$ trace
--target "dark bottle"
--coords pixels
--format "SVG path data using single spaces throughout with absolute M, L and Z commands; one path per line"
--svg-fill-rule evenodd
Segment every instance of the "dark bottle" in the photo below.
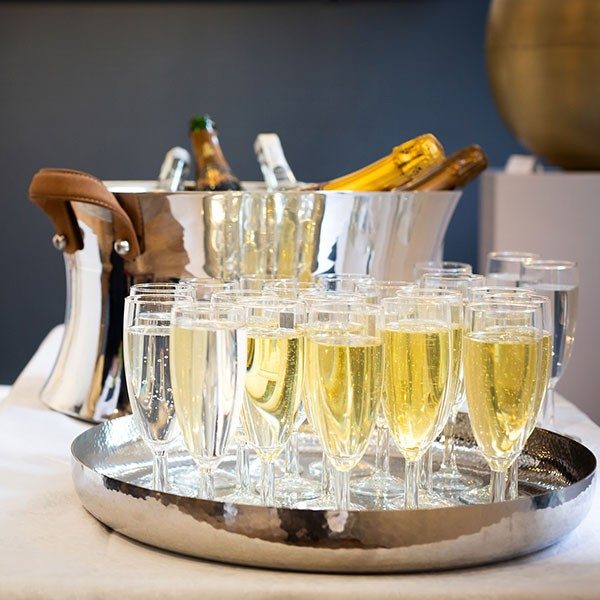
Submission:
M 462 188 L 484 171 L 488 164 L 486 155 L 478 145 L 471 145 L 459 150 L 447 158 L 444 162 L 418 177 L 410 181 L 408 185 L 398 188 L 403 190 L 426 191 L 452 190 Z
M 219 142 L 215 124 L 208 114 L 192 118 L 190 125 L 190 136 L 196 162 L 196 173 L 197 189 L 211 191 L 240 190 L 241 186 L 239 181 L 232 172 L 230 167 L 222 152 Z

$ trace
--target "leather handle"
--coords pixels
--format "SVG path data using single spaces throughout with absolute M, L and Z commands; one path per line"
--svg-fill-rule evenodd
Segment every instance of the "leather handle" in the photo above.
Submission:
M 60 236 L 64 236 L 65 244 L 62 248 L 64 252 L 72 253 L 83 248 L 83 240 L 71 202 L 75 201 L 102 207 L 112 212 L 115 240 L 127 242 L 128 246 L 120 243 L 120 254 L 124 259 L 133 260 L 140 254 L 140 245 L 132 222 L 115 197 L 104 185 L 101 180 L 89 174 L 79 171 L 64 169 L 45 168 L 37 172 L 32 179 L 29 189 L 30 199 L 45 212 L 53 223 L 56 233 Z

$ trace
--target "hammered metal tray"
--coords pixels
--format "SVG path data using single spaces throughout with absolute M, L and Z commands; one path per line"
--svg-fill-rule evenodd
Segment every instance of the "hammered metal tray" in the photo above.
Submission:
M 363 573 L 436 570 L 476 565 L 508 559 L 539 550 L 556 542 L 576 527 L 588 512 L 593 494 L 596 460 L 592 452 L 573 439 L 538 428 L 534 431 L 520 460 L 519 499 L 496 504 L 481 504 L 418 510 L 368 510 L 344 512 L 320 510 L 303 510 L 234 504 L 195 498 L 186 493 L 161 493 L 150 488 L 151 454 L 138 435 L 131 417 L 123 417 L 94 427 L 77 437 L 72 444 L 72 474 L 75 487 L 83 505 L 91 514 L 116 532 L 153 546 L 191 556 L 230 563 L 299 571 Z M 476 447 L 466 417 L 458 415 L 458 461 L 462 471 L 488 479 L 488 471 Z M 174 474 L 192 469 L 191 460 L 182 455 L 174 457 L 172 467 Z

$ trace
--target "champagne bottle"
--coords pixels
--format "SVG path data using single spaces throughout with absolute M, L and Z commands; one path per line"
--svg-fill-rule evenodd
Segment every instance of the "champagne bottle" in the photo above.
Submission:
M 478 176 L 488 166 L 487 157 L 479 145 L 470 145 L 456 152 L 446 159 L 443 163 L 409 182 L 407 185 L 401 187 L 402 190 L 429 191 L 460 189 Z
M 298 183 L 285 157 L 279 136 L 273 133 L 262 133 L 257 136 L 254 145 L 255 154 L 260 165 L 267 188 L 271 191 L 298 188 Z
M 423 173 L 442 163 L 445 158 L 443 147 L 433 134 L 424 134 L 395 147 L 389 155 L 354 172 L 330 181 L 319 187 L 324 190 L 377 191 L 385 191 L 404 186 Z
M 159 172 L 158 183 L 158 188 L 168 191 L 175 191 L 183 189 L 185 176 L 189 170 L 191 162 L 191 157 L 188 151 L 180 147 L 172 147 L 166 154 Z
M 190 125 L 190 135 L 196 161 L 196 178 L 198 190 L 222 191 L 227 190 L 241 190 L 240 182 L 233 173 L 221 149 L 215 125 L 209 115 L 205 115 L 192 118 Z

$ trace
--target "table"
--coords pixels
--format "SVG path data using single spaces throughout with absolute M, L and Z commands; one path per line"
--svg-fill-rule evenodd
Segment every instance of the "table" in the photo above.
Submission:
M 222 599 L 341 598 L 465 599 L 510 598 L 600 598 L 600 486 L 596 488 L 593 506 L 585 521 L 562 542 L 537 554 L 491 566 L 428 574 L 351 576 L 290 573 L 224 565 L 180 556 L 142 545 L 107 529 L 82 508 L 71 483 L 69 446 L 72 439 L 90 425 L 48 410 L 36 398 L 51 366 L 60 341 L 61 331 L 59 327 L 49 334 L 0 406 L 0 598 L 107 598 L 112 597 L 153 599 L 218 598 Z M 561 398 L 558 405 L 558 417 L 561 429 L 570 435 L 580 438 L 598 455 L 600 451 L 600 428 L 572 405 Z

